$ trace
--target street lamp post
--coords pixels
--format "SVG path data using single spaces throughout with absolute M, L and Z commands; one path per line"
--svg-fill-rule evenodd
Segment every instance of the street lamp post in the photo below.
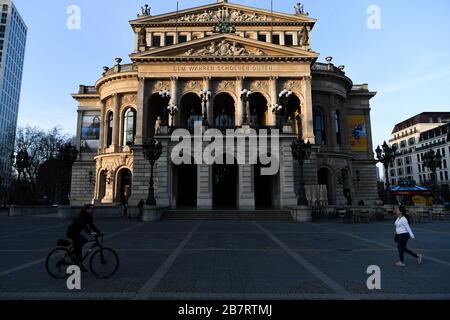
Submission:
M 249 109 L 249 102 L 252 91 L 245 89 L 244 88 L 241 92 L 241 98 L 244 108 L 244 114 L 243 125 L 249 125 L 249 118 L 248 116 L 250 112 Z
M 162 144 L 155 139 L 152 138 L 143 145 L 143 151 L 145 159 L 149 161 L 151 166 L 151 173 L 149 185 L 148 197 L 145 205 L 152 206 L 156 206 L 155 192 L 154 187 L 154 166 L 156 162 L 160 157 L 162 153 Z
M 167 108 L 168 114 L 169 114 L 171 118 L 170 125 L 171 130 L 173 129 L 174 125 L 174 118 L 177 113 L 178 113 L 179 109 L 176 105 L 170 104 Z
M 159 94 L 162 100 L 163 106 L 163 110 L 162 121 L 161 125 L 164 127 L 167 127 L 168 121 L 168 117 L 167 108 L 169 105 L 171 98 L 171 93 L 167 90 L 165 89 L 161 91 L 160 90 Z
M 377 160 L 384 165 L 385 173 L 386 185 L 385 183 L 386 189 L 386 195 L 385 204 L 394 204 L 391 194 L 391 186 L 389 176 L 389 168 L 391 164 L 393 164 L 397 155 L 397 148 L 394 146 L 390 147 L 385 141 L 381 148 L 379 145 L 376 150 Z
M 441 204 L 442 200 L 440 196 L 439 188 L 437 182 L 437 174 L 436 172 L 438 168 L 442 168 L 442 154 L 441 156 L 439 149 L 436 153 L 434 150 L 430 150 L 424 154 L 424 166 L 431 170 L 432 174 L 431 175 L 433 187 L 434 199 L 434 203 L 437 204 Z
M 291 146 L 293 157 L 299 163 L 300 169 L 300 174 L 298 194 L 298 205 L 305 206 L 309 204 L 306 197 L 304 177 L 304 171 L 303 173 L 304 166 L 304 162 L 310 158 L 312 151 L 312 146 L 310 142 L 305 143 L 304 139 L 300 139 L 296 138 L 293 142 Z
M 201 90 L 199 94 L 201 98 L 202 102 L 203 116 L 203 121 L 202 125 L 206 130 L 209 126 L 208 119 L 208 103 L 210 99 L 212 94 L 211 91 L 203 90 Z
M 272 109 L 272 113 L 274 113 L 276 117 L 276 128 L 279 129 L 281 128 L 280 119 L 279 120 L 279 115 L 283 108 L 284 107 L 278 104 L 273 104 Z
M 293 94 L 293 92 L 286 89 L 284 89 L 279 93 L 278 98 L 279 96 L 279 103 L 285 111 L 285 117 L 284 121 L 286 121 L 288 116 L 287 113 L 287 107 L 290 100 Z

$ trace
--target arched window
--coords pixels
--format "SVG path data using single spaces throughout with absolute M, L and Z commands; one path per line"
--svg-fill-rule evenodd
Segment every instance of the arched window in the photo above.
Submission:
M 124 116 L 124 122 L 123 127 L 124 137 L 123 139 L 124 145 L 134 145 L 134 141 L 136 133 L 136 113 L 133 108 L 129 108 L 125 111 Z
M 315 107 L 313 112 L 314 122 L 313 124 L 315 136 L 315 143 L 319 145 L 326 144 L 325 120 L 324 115 L 321 109 L 317 107 Z
M 109 112 L 107 116 L 107 132 L 106 147 L 108 147 L 112 145 L 113 129 L 113 113 L 111 112 Z
M 336 141 L 338 145 L 341 145 L 341 129 L 340 116 L 340 112 L 341 111 L 337 110 L 335 112 L 335 117 L 336 135 Z

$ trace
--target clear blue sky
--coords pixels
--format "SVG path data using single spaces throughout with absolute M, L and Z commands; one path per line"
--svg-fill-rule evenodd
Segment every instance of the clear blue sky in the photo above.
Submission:
M 344 64 L 348 75 L 357 83 L 369 83 L 371 90 L 378 91 L 377 97 L 372 100 L 372 120 L 374 143 L 379 143 L 388 138 L 394 124 L 408 117 L 424 111 L 450 111 L 448 95 L 450 88 L 450 49 L 449 33 L 450 27 L 450 0 L 417 1 L 403 0 L 304 0 L 305 8 L 318 21 L 312 36 L 313 49 L 321 54 L 320 61 L 331 54 L 336 65 Z M 134 40 L 128 21 L 134 18 L 146 0 L 44 0 L 40 1 L 14 0 L 15 4 L 26 22 L 29 28 L 19 119 L 19 125 L 35 125 L 48 129 L 59 124 L 67 133 L 74 134 L 76 125 L 76 102 L 70 97 L 70 93 L 77 91 L 79 84 L 93 84 L 101 75 L 103 65 L 114 65 L 114 57 L 122 57 L 128 63 Z M 65 26 L 68 15 L 66 11 L 69 5 L 78 5 L 81 9 L 81 30 L 70 30 Z M 381 30 L 369 30 L 366 25 L 368 6 L 374 4 L 381 8 Z M 148 0 L 154 15 L 175 10 L 177 5 L 175 0 L 155 1 Z M 293 14 L 293 6 L 298 1 L 274 0 L 274 10 Z M 270 0 L 235 1 L 230 2 L 270 9 Z M 180 9 L 211 3 L 216 0 L 194 1 L 181 0 Z

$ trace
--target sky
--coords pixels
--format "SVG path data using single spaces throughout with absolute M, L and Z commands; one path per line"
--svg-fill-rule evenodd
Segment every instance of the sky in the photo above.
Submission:
M 450 26 L 450 0 L 440 0 L 420 1 L 414 0 L 304 0 L 305 11 L 318 20 L 312 34 L 312 49 L 320 54 L 319 62 L 324 62 L 326 56 L 332 56 L 334 65 L 345 65 L 347 74 L 355 83 L 368 83 L 371 90 L 379 93 L 371 102 L 372 133 L 375 146 L 388 138 L 395 124 L 423 111 L 450 111 L 448 95 L 450 86 L 450 48 L 449 34 Z M 77 92 L 80 84 L 93 85 L 101 76 L 103 66 L 113 66 L 115 57 L 122 57 L 125 63 L 129 62 L 128 56 L 133 50 L 134 37 L 129 23 L 137 14 L 145 3 L 149 3 L 153 15 L 176 10 L 176 0 L 155 1 L 147 0 L 43 0 L 39 1 L 15 0 L 15 4 L 28 27 L 28 35 L 19 116 L 19 126 L 31 125 L 47 129 L 60 125 L 67 134 L 75 135 L 76 129 L 76 101 L 71 98 L 70 93 Z M 67 29 L 68 9 L 71 5 L 79 6 L 81 15 L 80 29 Z M 374 5 L 380 10 L 380 29 L 368 29 L 367 22 L 373 12 L 368 13 L 368 8 Z M 274 0 L 274 10 L 293 14 L 296 1 L 285 0 Z M 270 9 L 270 0 L 235 0 L 230 2 L 251 6 Z M 180 10 L 215 2 L 215 0 L 180 0 Z

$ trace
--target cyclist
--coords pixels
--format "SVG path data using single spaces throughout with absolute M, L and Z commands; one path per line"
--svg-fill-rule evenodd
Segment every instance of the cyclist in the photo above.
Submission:
M 93 233 L 101 234 L 100 230 L 94 225 L 93 221 L 93 217 L 94 205 L 90 204 L 84 207 L 80 213 L 72 222 L 69 226 L 67 232 L 67 237 L 72 240 L 76 262 L 82 272 L 86 272 L 88 271 L 82 264 L 82 247 L 89 241 L 81 234 L 83 230 L 90 234 Z

